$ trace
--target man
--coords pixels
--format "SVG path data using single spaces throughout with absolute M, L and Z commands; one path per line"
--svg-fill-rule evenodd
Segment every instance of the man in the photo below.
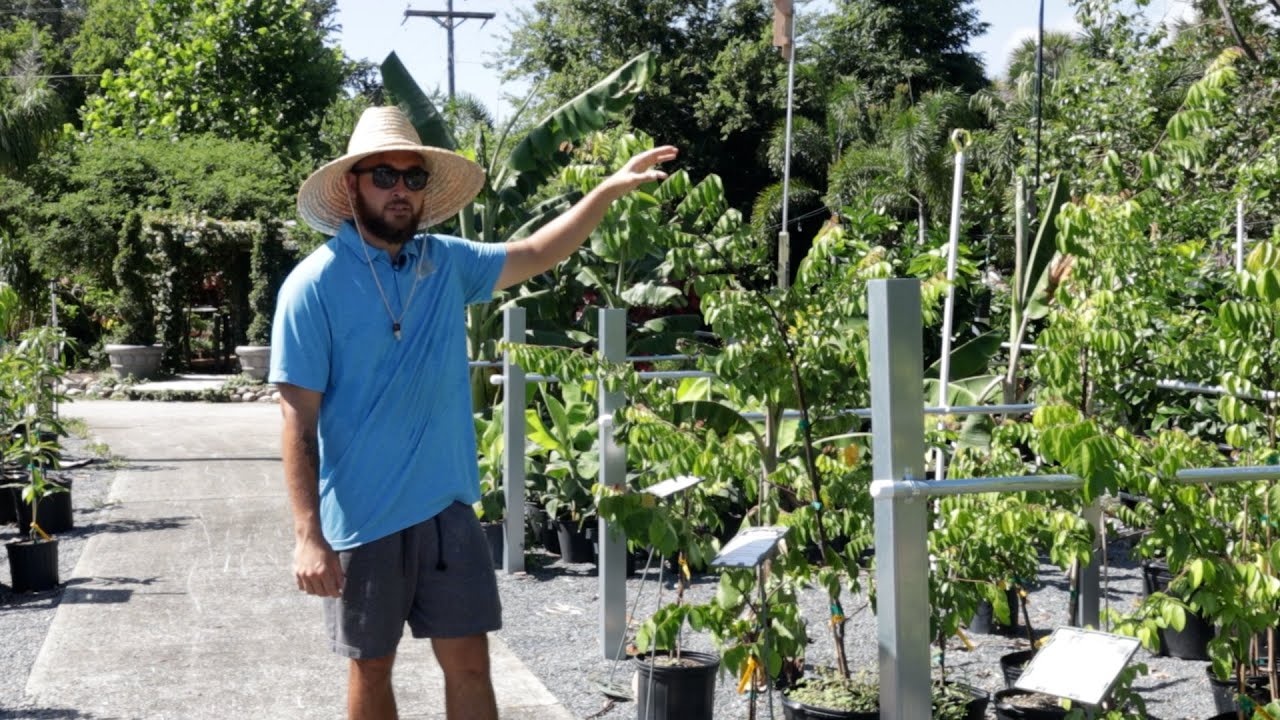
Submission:
M 395 652 L 406 621 L 415 638 L 429 638 L 444 675 L 448 718 L 496 718 L 486 634 L 500 627 L 500 606 L 488 548 L 470 505 L 480 496 L 465 343 L 465 304 L 490 300 L 493 293 L 549 269 L 573 253 L 601 221 L 611 202 L 642 184 L 667 177 L 653 166 L 676 157 L 676 149 L 664 146 L 637 155 L 574 206 L 527 239 L 502 245 L 476 244 L 454 237 L 421 235 L 418 231 L 450 218 L 474 198 L 483 184 L 483 169 L 453 152 L 422 145 L 412 125 L 398 108 L 370 108 L 360 118 L 344 156 L 320 168 L 303 183 L 298 196 L 299 215 L 312 227 L 334 237 L 298 265 L 281 288 L 273 330 L 270 381 L 278 385 L 283 416 L 282 455 L 295 529 L 294 571 L 299 590 L 322 597 L 332 650 L 349 658 L 348 712 L 351 719 L 394 718 L 397 714 L 391 681 Z

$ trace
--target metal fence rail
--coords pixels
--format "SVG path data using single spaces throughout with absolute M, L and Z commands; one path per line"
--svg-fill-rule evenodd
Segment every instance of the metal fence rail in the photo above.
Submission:
M 924 420 L 921 410 L 922 366 L 920 288 L 918 279 L 877 280 L 869 284 L 872 400 L 872 449 L 875 532 L 881 716 L 890 720 L 923 720 L 930 717 L 930 679 L 927 533 L 927 499 L 951 495 L 1000 492 L 1077 490 L 1084 480 L 1071 475 L 993 477 L 923 481 Z M 1178 483 L 1217 483 L 1280 479 L 1280 466 L 1196 468 L 1179 471 L 1174 478 Z M 1095 543 L 1092 563 L 1082 569 L 1078 614 L 1083 624 L 1098 627 L 1100 543 Z M 1101 526 L 1101 507 L 1097 499 L 1080 513 L 1097 531 Z M 1209 391 L 1214 388 L 1183 383 L 1170 389 Z

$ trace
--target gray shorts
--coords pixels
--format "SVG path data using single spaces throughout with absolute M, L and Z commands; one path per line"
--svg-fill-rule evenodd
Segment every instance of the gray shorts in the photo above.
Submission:
M 394 653 L 407 622 L 415 638 L 455 638 L 487 633 L 501 628 L 501 608 L 489 545 L 471 507 L 455 502 L 435 517 L 387 537 L 338 553 L 346 578 L 342 598 L 324 598 L 325 617 L 333 651 L 342 656 L 359 659 L 383 657 Z

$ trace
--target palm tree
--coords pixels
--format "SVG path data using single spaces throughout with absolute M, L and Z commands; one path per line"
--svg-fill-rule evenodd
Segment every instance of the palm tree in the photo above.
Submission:
M 13 64 L 12 94 L 0 92 L 0 137 L 0 173 L 14 175 L 34 162 L 45 145 L 56 134 L 62 119 L 62 107 L 57 95 L 40 76 L 39 48 L 33 43 Z
M 915 213 L 918 242 L 923 244 L 933 209 L 949 204 L 951 154 L 947 138 L 953 128 L 970 125 L 963 95 L 956 90 L 937 90 L 924 93 L 915 104 L 902 104 L 896 110 L 885 110 L 877 123 L 873 121 L 870 139 L 857 138 L 835 159 L 828 174 L 828 202 L 838 206 L 847 204 L 857 197 L 866 197 L 877 206 L 896 213 Z
M 975 138 L 973 155 L 976 161 L 990 168 L 994 177 L 1006 179 L 1012 176 L 1021 159 L 1027 135 L 1034 132 L 1038 104 L 1035 92 L 1037 43 L 1034 38 L 1028 38 L 1010 54 L 1004 79 L 998 81 L 993 88 L 980 90 L 970 98 L 971 107 L 986 117 L 991 129 L 977 134 Z M 1050 31 L 1044 34 L 1043 70 L 1041 124 L 1056 118 L 1056 98 L 1058 79 L 1068 74 L 1081 56 L 1078 40 L 1070 33 Z

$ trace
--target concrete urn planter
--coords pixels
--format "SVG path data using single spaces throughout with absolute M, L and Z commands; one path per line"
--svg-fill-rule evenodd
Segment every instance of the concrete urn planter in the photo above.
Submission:
M 138 380 L 148 380 L 158 376 L 164 349 L 163 345 L 131 345 L 109 344 L 103 347 L 109 358 L 111 367 L 118 377 L 123 378 L 133 377 Z
M 267 379 L 270 363 L 270 346 L 246 345 L 236 347 L 235 352 L 239 362 L 242 373 L 256 380 L 261 381 Z

